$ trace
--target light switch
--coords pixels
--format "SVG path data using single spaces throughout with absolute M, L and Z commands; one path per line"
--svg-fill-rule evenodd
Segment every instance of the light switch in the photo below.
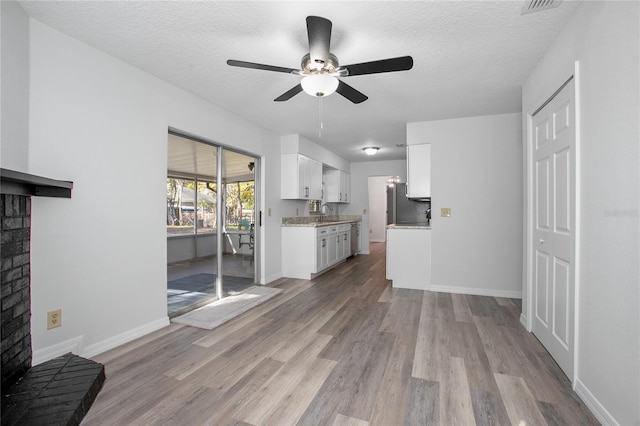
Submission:
M 299 216 L 299 210 L 300 209 L 296 208 L 296 216 Z
M 441 208 L 441 217 L 451 217 L 451 209 L 449 208 Z

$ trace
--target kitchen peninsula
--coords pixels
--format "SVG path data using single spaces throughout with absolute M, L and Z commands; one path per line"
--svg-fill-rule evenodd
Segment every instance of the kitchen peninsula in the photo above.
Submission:
M 417 223 L 413 224 L 392 224 L 387 226 L 386 267 L 386 278 L 392 281 L 392 287 L 399 288 L 429 290 L 431 282 L 431 226 L 426 223 Z
M 357 254 L 359 244 L 352 244 L 352 239 L 358 239 L 358 234 L 353 232 L 362 220 L 361 216 L 344 216 L 323 216 L 291 217 L 282 219 L 282 259 L 283 276 L 291 278 L 312 279 L 324 272 L 336 266 L 352 255 Z

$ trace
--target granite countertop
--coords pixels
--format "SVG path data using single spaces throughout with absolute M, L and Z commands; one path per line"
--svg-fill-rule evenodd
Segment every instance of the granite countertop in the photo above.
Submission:
M 429 230 L 431 229 L 431 225 L 426 223 L 408 223 L 406 224 L 393 224 L 387 225 L 387 229 L 425 229 Z
M 316 227 L 327 226 L 357 222 L 362 220 L 362 217 L 357 215 L 331 216 L 319 216 L 292 217 L 286 218 L 282 218 L 282 227 Z

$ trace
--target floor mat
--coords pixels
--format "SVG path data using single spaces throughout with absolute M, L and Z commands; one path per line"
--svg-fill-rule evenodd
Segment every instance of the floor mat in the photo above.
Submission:
M 236 317 L 252 308 L 261 304 L 281 293 L 283 289 L 269 287 L 253 286 L 243 292 L 226 297 L 199 308 L 183 315 L 173 318 L 172 322 L 210 330 Z

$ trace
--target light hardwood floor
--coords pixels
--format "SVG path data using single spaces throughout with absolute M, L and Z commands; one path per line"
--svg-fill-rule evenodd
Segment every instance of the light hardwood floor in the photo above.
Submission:
M 598 423 L 570 387 L 570 383 L 538 341 L 519 324 L 520 300 L 394 289 L 385 278 L 384 244 L 372 244 L 370 256 L 358 256 L 312 281 L 283 279 L 273 284 L 285 290 L 283 294 L 224 325 L 210 331 L 175 324 L 94 358 L 106 366 L 107 381 L 82 425 L 164 424 L 169 425 L 470 425 L 586 425 Z

